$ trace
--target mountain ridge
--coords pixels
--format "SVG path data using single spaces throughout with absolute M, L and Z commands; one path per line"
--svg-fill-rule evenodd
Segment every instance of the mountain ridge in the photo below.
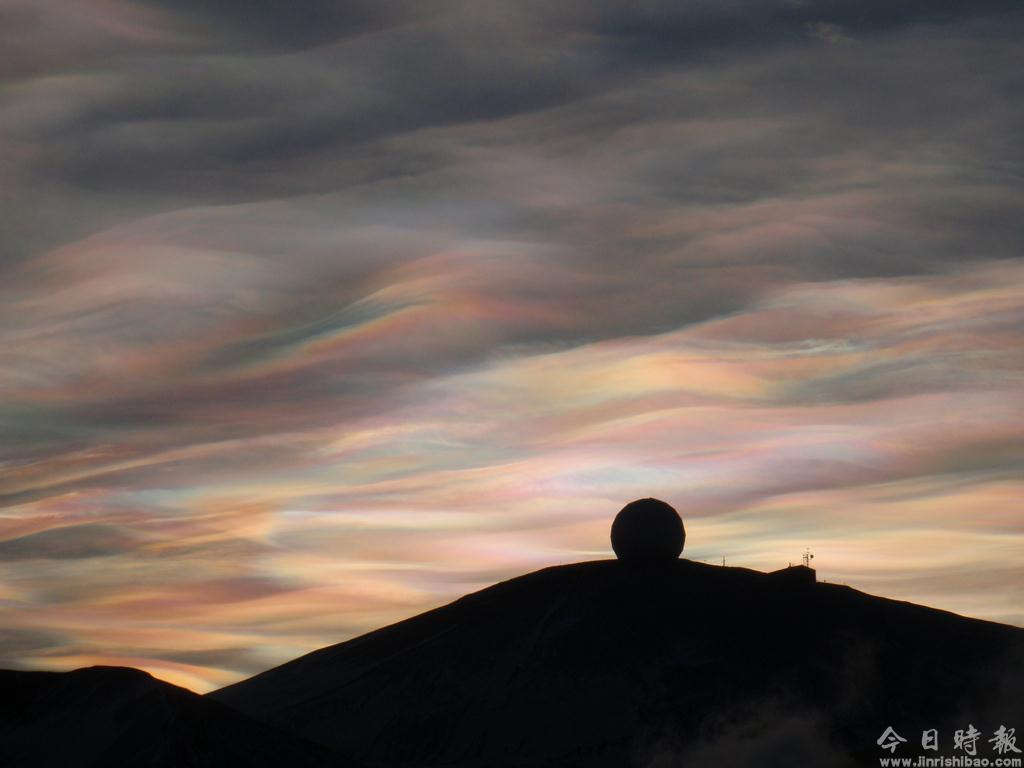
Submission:
M 951 721 L 958 712 L 982 708 L 988 694 L 956 666 L 989 676 L 1004 657 L 1015 672 L 1024 653 L 1024 630 L 910 603 L 872 596 L 844 585 L 813 583 L 797 568 L 770 573 L 679 560 L 646 568 L 610 560 L 555 566 L 501 582 L 414 617 L 307 655 L 208 695 L 261 720 L 374 765 L 625 765 L 650 762 L 650 753 L 691 754 L 712 744 L 716 719 L 765 720 L 765 712 L 742 714 L 743 707 L 761 699 L 777 718 L 800 711 L 841 763 L 850 755 L 872 753 L 886 719 Z
M 853 766 L 885 756 L 875 741 L 888 725 L 907 735 L 924 728 L 1014 727 L 1024 713 L 1019 691 L 1024 681 L 1024 629 L 865 593 L 846 585 L 817 583 L 810 569 L 797 566 L 769 573 L 681 560 L 641 566 L 610 560 L 552 566 L 491 585 L 442 606 L 303 656 L 202 697 L 131 668 L 93 667 L 63 673 L 0 671 L 0 766 L 108 768 L 124 765 L 176 768 L 296 766 L 300 768 L 574 768 L 650 768 L 784 765 Z
M 99 665 L 66 672 L 0 670 L 0 765 L 39 768 L 121 768 L 125 766 L 146 766 L 202 768 L 233 765 L 260 768 L 294 765 L 310 768 L 348 768 L 352 764 L 330 750 L 282 732 L 222 704 L 156 678 L 140 669 Z

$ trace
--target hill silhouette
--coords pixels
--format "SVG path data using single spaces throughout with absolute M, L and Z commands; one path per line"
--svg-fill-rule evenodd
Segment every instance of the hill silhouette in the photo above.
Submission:
M 0 766 L 15 768 L 124 768 L 129 767 L 198 768 L 307 766 L 311 768 L 343 768 L 352 765 L 327 749 L 280 732 L 215 701 L 156 679 L 144 672 L 132 668 L 95 666 L 64 673 L 0 670 Z
M 653 564 L 601 561 L 548 568 L 483 589 L 437 609 L 300 658 L 203 697 L 126 668 L 94 667 L 66 673 L 0 671 L 0 766 L 306 767 L 315 768 L 445 766 L 463 768 L 746 766 L 840 766 L 873 764 L 883 753 L 875 741 L 888 725 L 912 740 L 931 727 L 945 734 L 941 754 L 948 754 L 953 730 L 972 724 L 988 734 L 1000 725 L 1015 727 L 1024 711 L 1019 695 L 1024 667 L 1024 630 L 868 595 L 845 586 L 815 583 L 813 570 L 798 566 L 769 574 L 678 560 Z
M 952 729 L 1021 723 L 1019 696 L 1024 645 L 1024 630 L 868 595 L 845 586 L 815 583 L 811 569 L 793 568 L 771 574 L 681 560 L 641 567 L 614 560 L 551 567 L 475 592 L 450 604 L 346 642 L 319 650 L 207 696 L 257 719 L 373 766 L 612 766 L 851 765 L 883 755 L 875 741 L 887 725 L 918 736 L 924 728 Z

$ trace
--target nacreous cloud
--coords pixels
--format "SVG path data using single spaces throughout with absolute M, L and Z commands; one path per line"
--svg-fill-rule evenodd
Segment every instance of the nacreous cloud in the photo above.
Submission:
M 603 2 L 537 3 L 294 3 L 68 1 L 8 4 L 0 10 L 0 43 L 18 30 L 0 65 L 0 602 L 0 663 L 59 669 L 96 662 L 134 664 L 202 691 L 539 565 L 608 555 L 607 524 L 624 500 L 652 494 L 670 500 L 686 517 L 689 555 L 773 569 L 815 546 L 823 578 L 988 618 L 1022 623 L 1020 481 L 1024 455 L 1024 288 L 1019 79 L 1020 10 L 1010 3 L 745 2 L 738 5 Z

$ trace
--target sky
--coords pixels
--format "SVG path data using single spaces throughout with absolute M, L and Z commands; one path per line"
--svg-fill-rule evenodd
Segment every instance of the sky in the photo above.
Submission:
M 771 571 L 813 552 L 820 579 L 986 619 L 1024 625 L 1024 82 L 1024 12 L 1017 1 L 873 0 L 452 0 L 333 2 L 326 0 L 0 0 L 0 667 L 63 670 L 93 664 L 130 665 L 201 692 L 546 565 L 611 557 L 609 523 L 626 501 L 656 495 L 680 510 L 690 558 Z

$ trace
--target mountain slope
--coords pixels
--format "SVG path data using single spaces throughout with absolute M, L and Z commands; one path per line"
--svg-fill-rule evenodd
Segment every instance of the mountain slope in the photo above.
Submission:
M 230 766 L 240 768 L 275 768 L 282 765 L 322 768 L 350 765 L 323 747 L 304 742 L 251 719 L 223 705 L 130 668 L 92 667 L 63 673 L 0 670 L 0 765 L 30 768 L 122 768 L 189 768 Z
M 758 765 L 775 753 L 789 764 L 842 765 L 854 757 L 878 757 L 877 737 L 887 725 L 908 731 L 976 724 L 1013 726 L 1021 710 L 1016 698 L 1024 656 L 1024 630 L 876 597 L 841 586 L 801 582 L 798 569 L 776 575 L 681 560 L 655 568 L 635 568 L 612 560 L 549 568 L 499 584 L 430 612 L 306 656 L 209 695 L 277 727 L 378 766 L 581 766 L 676 765 Z

